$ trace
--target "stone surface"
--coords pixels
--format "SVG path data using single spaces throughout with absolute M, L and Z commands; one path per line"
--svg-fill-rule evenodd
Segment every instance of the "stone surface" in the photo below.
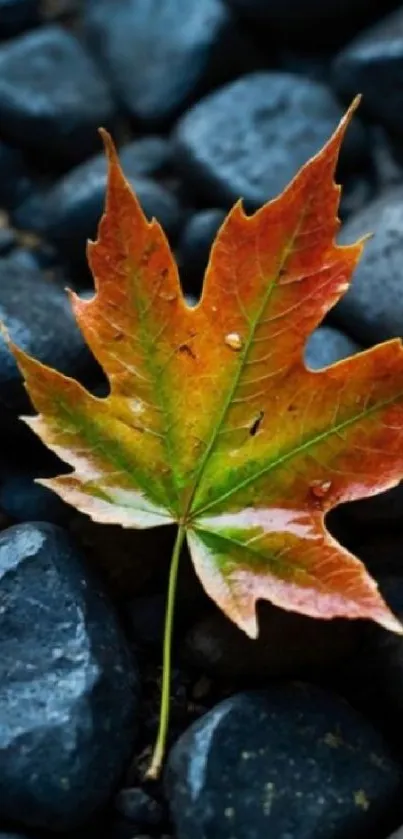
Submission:
M 209 82 L 227 77 L 238 63 L 237 58 L 240 52 L 240 38 L 234 27 L 230 10 L 219 0 L 129 0 L 126 3 L 104 0 L 89 3 L 86 16 L 86 35 L 95 55 L 97 55 L 121 102 L 130 114 L 143 122 L 154 123 L 169 119 Z
M 63 290 L 54 283 L 45 279 L 38 270 L 24 268 L 10 258 L 0 260 L 0 319 L 6 327 L 11 338 L 23 349 L 43 362 L 55 367 L 70 376 L 89 382 L 97 375 L 97 368 L 74 321 L 67 296 Z M 0 402 L 15 412 L 26 411 L 28 402 L 16 364 L 2 336 L 0 336 Z
M 1 612 L 1 636 L 0 676 L 2 687 L 0 702 L 2 724 L 0 732 L 0 818 L 18 820 L 26 825 L 66 830 L 84 822 L 100 806 L 106 802 L 128 759 L 133 742 L 138 683 L 137 672 L 111 606 L 65 532 L 51 524 L 18 524 L 0 534 Z
M 359 345 L 348 336 L 334 327 L 325 325 L 316 329 L 309 339 L 305 351 L 305 361 L 308 367 L 315 369 L 323 368 L 332 364 L 342 359 L 356 354 L 360 349 Z
M 204 98 L 187 112 L 179 121 L 174 136 L 174 149 L 178 165 L 188 182 L 211 203 L 231 205 L 241 197 L 248 208 L 256 208 L 282 191 L 303 164 L 324 145 L 335 128 L 341 116 L 341 108 L 325 85 L 292 74 L 291 73 L 254 73 L 237 80 Z M 365 155 L 363 134 L 356 120 L 347 135 L 342 154 L 342 163 L 347 164 Z
M 374 233 L 367 243 L 359 264 L 355 270 L 352 283 L 347 293 L 332 311 L 330 317 L 356 340 L 366 346 L 394 337 L 403 335 L 402 261 L 403 255 L 403 187 L 399 186 L 389 190 L 348 221 L 343 227 L 340 241 L 347 243 L 353 242 L 365 234 Z
M 349 658 L 356 648 L 359 640 L 358 625 L 344 621 L 317 621 L 301 615 L 286 612 L 265 602 L 259 604 L 259 637 L 255 640 L 250 639 L 218 610 L 197 621 L 184 638 L 182 650 L 186 661 L 203 672 L 224 678 L 243 677 L 256 677 L 260 679 L 275 677 L 309 678 L 333 669 L 342 661 Z M 282 639 L 276 642 L 272 639 Z
M 129 821 L 136 824 L 137 828 L 157 826 L 162 824 L 163 818 L 163 810 L 160 804 L 145 791 L 140 787 L 130 787 L 121 789 L 115 798 L 114 803 L 116 810 Z
M 362 109 L 374 120 L 382 124 L 395 133 L 403 134 L 403 93 L 401 81 L 403 72 L 403 9 L 400 9 L 369 30 L 361 34 L 338 55 L 333 64 L 332 71 L 332 82 L 337 92 L 348 102 L 359 90 L 363 95 Z
M 110 125 L 114 114 L 114 105 L 106 83 L 80 42 L 71 34 L 55 24 L 40 28 L 0 46 L 0 129 L 2 136 L 23 147 L 55 157 L 59 155 L 71 161 L 83 160 L 98 144 L 97 127 Z
M 178 260 L 180 268 L 181 278 L 186 288 L 199 292 L 201 288 L 203 277 L 208 261 L 212 243 L 226 215 L 222 209 L 207 209 L 194 214 L 189 219 L 182 232 L 178 247 Z
M 391 757 L 380 735 L 370 724 L 340 698 L 312 686 L 279 684 L 263 692 L 238 694 L 219 704 L 186 731 L 170 752 L 166 774 L 166 787 L 177 832 L 177 839 L 258 839 L 268 836 L 284 839 L 369 839 L 380 834 L 383 827 L 392 826 L 402 782 L 401 768 Z
M 105 155 L 102 153 L 73 169 L 62 178 L 44 195 L 36 194 L 19 207 L 13 218 L 15 224 L 24 229 L 32 230 L 45 236 L 55 244 L 62 255 L 70 259 L 79 258 L 84 260 L 86 240 L 94 238 L 104 205 L 107 169 Z M 168 155 L 166 144 L 158 138 L 150 138 L 147 149 L 144 141 L 136 141 L 121 148 L 119 154 L 122 166 L 134 189 L 147 216 L 157 218 L 168 236 L 175 236 L 180 223 L 181 213 L 178 199 L 163 186 L 150 179 L 167 163 Z

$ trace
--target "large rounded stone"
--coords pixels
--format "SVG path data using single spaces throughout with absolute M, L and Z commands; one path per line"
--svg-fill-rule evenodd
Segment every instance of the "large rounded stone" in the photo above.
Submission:
M 29 826 L 66 830 L 86 821 L 108 799 L 130 755 L 135 728 L 138 681 L 137 671 L 111 606 L 66 533 L 52 524 L 19 524 L 0 533 L 0 684 L 0 818 L 14 820 Z

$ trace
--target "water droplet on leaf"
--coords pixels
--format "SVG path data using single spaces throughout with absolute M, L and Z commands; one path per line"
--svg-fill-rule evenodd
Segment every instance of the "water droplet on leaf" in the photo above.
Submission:
M 230 333 L 225 336 L 225 343 L 233 350 L 237 351 L 241 350 L 243 345 L 243 341 L 241 337 L 238 333 Z
M 332 486 L 332 481 L 322 481 L 318 480 L 311 483 L 310 488 L 313 495 L 317 498 L 322 498 L 326 496 L 329 492 Z

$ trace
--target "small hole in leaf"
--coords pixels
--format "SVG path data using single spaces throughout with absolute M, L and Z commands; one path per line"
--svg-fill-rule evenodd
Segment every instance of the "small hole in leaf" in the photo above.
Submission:
M 260 411 L 257 417 L 254 421 L 249 430 L 249 433 L 252 437 L 256 435 L 261 425 L 264 415 L 264 410 Z
M 193 359 L 196 359 L 196 356 L 192 349 L 188 344 L 184 343 L 179 346 L 177 351 L 181 353 L 182 354 L 184 354 Z

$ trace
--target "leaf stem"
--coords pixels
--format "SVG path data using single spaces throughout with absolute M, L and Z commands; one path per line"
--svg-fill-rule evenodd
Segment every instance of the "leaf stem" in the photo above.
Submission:
M 153 780 L 158 779 L 164 757 L 169 723 L 170 701 L 172 641 L 174 611 L 179 561 L 186 530 L 181 524 L 178 529 L 172 554 L 169 577 L 163 644 L 163 666 L 159 729 L 150 765 L 145 776 Z

